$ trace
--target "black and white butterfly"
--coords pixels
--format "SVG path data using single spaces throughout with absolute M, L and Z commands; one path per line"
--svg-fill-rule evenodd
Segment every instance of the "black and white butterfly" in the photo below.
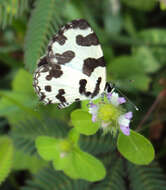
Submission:
M 106 91 L 111 91 L 112 87 L 111 84 L 106 83 L 106 67 L 104 59 L 102 50 L 98 39 L 96 35 L 86 20 L 82 19 L 77 19 L 79 20 L 74 20 L 62 27 L 49 43 L 48 48 L 46 55 L 42 56 L 38 62 L 38 67 L 34 74 L 34 87 L 36 92 L 42 101 L 46 104 L 51 104 L 57 103 L 60 109 L 68 106 L 74 102 L 87 99 L 91 100 L 95 99 L 99 97 Z

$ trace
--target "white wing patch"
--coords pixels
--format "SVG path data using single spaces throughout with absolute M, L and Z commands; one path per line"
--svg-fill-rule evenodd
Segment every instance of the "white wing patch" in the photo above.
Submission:
M 34 87 L 38 95 L 43 102 L 47 104 L 52 103 L 56 103 L 60 104 L 60 107 L 65 107 L 76 101 L 88 99 L 94 99 L 101 95 L 104 90 L 106 82 L 106 77 L 105 64 L 103 56 L 102 50 L 97 37 L 87 22 L 86 20 L 80 19 L 79 20 L 75 20 L 61 28 L 58 33 L 54 36 L 52 41 L 49 44 L 47 53 L 45 56 L 41 57 L 38 63 L 38 67 L 34 75 Z

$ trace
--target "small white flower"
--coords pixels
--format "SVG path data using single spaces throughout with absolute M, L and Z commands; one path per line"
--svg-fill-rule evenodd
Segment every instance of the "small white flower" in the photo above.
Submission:
M 130 120 L 125 118 L 125 115 L 121 115 L 118 119 L 118 123 L 121 125 L 123 125 L 128 126 L 130 122 Z
M 90 103 L 89 106 L 90 104 L 89 109 L 89 113 L 93 114 L 92 115 L 92 121 L 95 122 L 96 122 L 98 110 L 98 106 L 96 104 Z
M 132 112 L 127 112 L 127 113 L 122 115 L 118 118 L 118 122 L 120 126 L 121 131 L 126 135 L 128 135 L 126 136 L 130 135 L 130 131 L 129 126 L 132 116 Z
M 132 116 L 132 112 L 128 112 L 124 114 L 124 109 L 123 111 L 120 105 L 125 103 L 126 101 L 124 97 L 119 97 L 119 94 L 114 92 L 110 93 L 108 93 L 107 96 L 108 102 L 107 102 L 103 104 L 96 104 L 90 103 L 89 109 L 89 113 L 93 114 L 92 115 L 92 122 L 101 121 L 101 128 L 106 132 L 111 131 L 117 133 L 115 132 L 119 129 L 121 130 L 123 134 L 128 135 L 126 136 L 130 135 L 130 129 L 129 127 Z
M 121 104 L 125 103 L 126 101 L 124 97 L 119 97 L 118 93 L 112 92 L 114 93 L 109 93 L 108 92 L 107 97 L 111 104 L 112 104 L 117 107 L 118 106 Z

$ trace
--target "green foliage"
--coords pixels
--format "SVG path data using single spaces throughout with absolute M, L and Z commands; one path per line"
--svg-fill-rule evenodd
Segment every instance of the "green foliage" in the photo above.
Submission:
M 166 185 L 164 173 L 156 162 L 145 166 L 136 166 L 127 161 L 124 157 L 136 163 L 147 164 L 154 157 L 154 152 L 149 142 L 142 136 L 133 132 L 128 138 L 121 133 L 118 140 L 120 147 L 117 151 L 117 138 L 113 138 L 110 134 L 104 135 L 102 130 L 98 130 L 99 126 L 91 122 L 91 117 L 88 113 L 88 101 L 81 101 L 81 109 L 73 111 L 80 104 L 74 103 L 68 108 L 59 111 L 55 105 L 45 105 L 40 104 L 32 86 L 33 75 L 23 69 L 23 54 L 26 67 L 32 74 L 37 66 L 37 60 L 46 52 L 49 41 L 62 25 L 73 19 L 84 18 L 89 22 L 96 33 L 102 46 L 107 67 L 107 81 L 115 83 L 120 90 L 128 93 L 132 102 L 142 109 L 138 112 L 133 112 L 132 126 L 135 130 L 144 117 L 148 119 L 142 125 L 142 135 L 152 138 L 154 133 L 157 138 L 153 142 L 156 148 L 156 159 L 160 158 L 161 167 L 165 168 L 165 138 L 163 134 L 159 135 L 160 126 L 164 126 L 165 104 L 165 96 L 159 99 L 161 91 L 165 92 L 165 83 L 166 45 L 164 23 L 166 17 L 164 11 L 160 10 L 158 4 L 164 10 L 164 4 L 155 0 L 123 0 L 119 1 L 115 0 L 87 0 L 81 1 L 73 0 L 69 1 L 63 0 L 0 0 L 0 29 L 0 54 L 0 134 L 5 136 L 0 137 L 0 181 L 2 189 L 8 189 L 19 190 L 21 185 L 18 177 L 23 169 L 22 179 L 28 178 L 27 184 L 20 189 L 27 190 L 71 190 L 129 190 L 164 190 Z M 41 141 L 38 149 L 42 149 L 43 159 L 38 154 L 34 143 L 41 136 L 49 138 Z M 61 159 L 56 159 L 55 151 L 61 153 Z M 156 123 L 156 119 L 161 125 L 156 125 L 154 130 L 151 123 Z M 54 168 L 50 168 L 51 163 L 45 160 L 54 161 Z M 145 114 L 151 109 L 151 105 L 153 109 L 152 115 Z M 74 179 L 70 178 L 84 178 L 87 181 Z M 93 102 L 99 104 L 101 98 Z M 63 172 L 54 170 L 62 168 Z M 71 150 L 72 153 L 64 153 Z M 106 168 L 107 172 L 103 180 Z M 127 105 L 130 110 L 134 109 Z M 50 152 L 50 145 L 53 147 Z M 148 151 L 145 145 L 149 146 Z M 135 151 L 135 146 L 139 151 Z M 96 155 L 97 159 L 91 155 Z
M 50 120 L 45 119 L 41 121 L 35 119 L 33 120 L 27 120 L 18 124 L 16 128 L 11 131 L 11 135 L 14 141 L 14 143 L 17 149 L 25 150 L 24 151 L 24 152 L 32 154 L 36 152 L 34 144 L 34 141 L 38 135 L 46 135 L 54 137 L 64 137 L 66 133 L 67 127 L 63 122 L 59 122 L 55 119 L 48 119 Z M 102 136 L 100 132 L 95 135 L 91 136 L 82 136 L 79 140 L 79 144 L 81 148 L 82 149 L 90 153 L 96 154 L 103 153 L 110 151 L 114 151 L 116 143 L 115 139 L 113 139 L 111 135 L 103 135 Z
M 84 179 L 90 181 L 96 181 L 100 180 L 104 178 L 106 173 L 104 167 L 100 161 L 86 152 L 81 151 L 77 144 L 78 138 L 78 133 L 73 130 L 69 133 L 69 134 L 68 138 L 64 139 L 58 139 L 45 136 L 39 136 L 36 140 L 36 145 L 38 152 L 42 158 L 49 161 L 49 160 L 53 160 L 53 165 L 56 170 L 63 170 L 65 174 L 75 179 Z
M 58 0 L 49 0 L 45 1 L 41 0 L 37 0 L 35 3 L 35 7 L 33 11 L 29 22 L 26 36 L 25 41 L 25 54 L 24 59 L 26 66 L 27 69 L 32 73 L 36 67 L 37 63 L 37 61 L 45 50 L 47 50 L 45 48 L 51 35 L 57 30 L 59 22 L 62 22 L 60 21 L 60 17 L 59 15 L 62 10 L 61 9 L 61 5 L 64 4 L 64 1 L 59 2 Z
M 66 134 L 67 130 L 67 126 L 62 122 L 55 120 L 39 120 L 33 119 L 35 120 L 28 120 L 21 123 L 15 128 L 12 130 L 11 135 L 13 139 L 15 145 L 18 150 L 23 150 L 25 153 L 34 154 L 36 153 L 35 144 L 35 140 L 38 136 L 42 135 L 46 135 L 54 137 L 64 137 Z
M 139 91 L 137 90 L 145 91 L 147 90 L 150 82 L 150 77 L 146 75 L 146 67 L 144 64 L 144 62 L 139 59 L 135 56 L 120 56 L 113 60 L 108 69 L 111 73 L 111 79 L 115 81 L 116 81 L 116 83 L 120 88 L 124 88 L 128 90 L 129 91 Z M 134 85 L 132 85 L 128 82 L 131 80 L 135 81 L 134 82 Z M 119 85 L 118 83 L 119 80 Z
M 164 11 L 165 9 L 166 11 L 166 6 L 165 2 L 160 1 L 160 9 Z
M 126 5 L 132 8 L 134 8 L 140 10 L 149 11 L 153 9 L 157 2 L 156 0 L 145 0 L 147 1 L 141 0 L 133 0 L 135 1 L 127 0 L 122 0 Z
M 65 166 L 65 173 L 71 177 L 77 179 L 85 179 L 85 180 L 93 182 L 93 181 L 97 181 L 101 180 L 105 177 L 106 173 L 105 169 L 102 163 L 97 159 L 91 155 L 87 153 L 80 150 L 77 150 L 73 152 L 74 153 L 68 156 L 70 156 L 69 159 L 71 160 L 67 160 L 64 156 L 64 161 L 61 166 L 62 166 L 63 169 Z M 54 163 L 55 166 L 56 162 L 56 160 Z
M 152 52 L 151 52 L 149 47 L 141 46 L 137 48 L 136 49 L 138 50 L 134 51 L 136 58 L 137 59 L 140 64 L 141 62 L 141 66 L 143 66 L 145 72 L 148 73 L 153 73 L 157 71 L 160 67 L 160 63 L 159 63 L 158 59 L 155 58 Z
M 27 120 L 31 120 L 35 118 L 40 119 L 44 117 L 45 119 L 48 116 L 53 118 L 57 117 L 59 119 L 63 119 L 64 121 L 64 115 L 67 115 L 69 111 L 73 109 L 73 107 L 72 106 L 67 109 L 63 110 L 60 114 L 59 112 L 55 105 L 48 105 L 46 110 L 44 106 L 39 104 L 39 102 L 38 98 L 35 94 L 32 84 L 32 75 L 26 71 L 22 69 L 20 69 L 16 74 L 13 81 L 12 82 L 12 90 L 0 90 L 0 96 L 3 98 L 0 98 L 0 116 L 3 116 L 7 118 L 12 126 L 16 126 L 20 121 Z
M 78 131 L 80 133 L 86 135 L 91 135 L 96 133 L 96 132 L 99 128 L 99 124 L 95 122 L 93 124 L 91 117 L 92 117 L 91 114 L 80 109 L 76 109 L 78 110 L 74 110 L 71 114 L 71 121 L 74 126 Z
M 13 157 L 12 168 L 13 169 L 18 171 L 23 170 L 28 170 L 32 173 L 34 174 L 38 172 L 42 168 L 47 166 L 48 164 L 49 163 L 44 160 L 40 158 L 38 157 L 40 156 L 25 154 L 25 152 L 15 149 Z
M 11 139 L 6 136 L 1 136 L 0 139 L 0 184 L 2 183 L 9 174 L 9 173 L 11 170 L 13 155 L 13 145 Z
M 142 31 L 138 33 L 138 37 L 146 44 L 147 44 L 149 52 L 150 53 L 152 54 L 154 60 L 155 59 L 158 63 L 158 64 L 160 67 L 166 63 L 165 53 L 166 41 L 165 37 L 166 33 L 166 31 L 165 29 L 161 29 L 151 28 L 153 29 L 142 30 Z M 134 52 L 141 51 L 138 49 L 142 48 L 141 46 L 139 47 L 134 47 Z
M 31 190 L 35 189 L 42 190 L 54 190 L 55 188 L 59 190 L 86 190 L 89 185 L 89 183 L 85 181 L 81 180 L 72 180 L 61 172 L 59 170 L 58 172 L 51 168 L 46 168 L 38 172 L 38 174 L 34 176 L 34 180 L 32 182 L 32 180 L 27 181 L 27 185 L 24 187 L 20 189 L 23 190 Z
M 125 183 L 123 177 L 124 179 L 125 174 L 124 170 L 123 161 L 121 158 L 116 157 L 116 159 L 114 158 L 110 159 L 109 162 L 110 164 L 108 168 L 109 168 L 108 170 L 108 174 L 106 178 L 101 182 L 97 184 L 94 188 L 91 189 L 93 190 L 109 190 L 107 189 L 116 190 L 123 190 L 127 189 L 125 187 Z
M 21 69 L 17 72 L 17 73 L 12 83 L 12 90 L 6 90 L 0 91 L 0 96 L 2 96 L 2 98 L 0 100 L 0 116 L 3 116 L 7 117 L 11 124 L 14 125 L 19 120 L 28 117 L 26 116 L 31 116 L 40 117 L 39 114 L 32 109 L 37 103 L 37 98 L 34 93 L 34 91 L 32 85 L 32 75 L 26 72 L 25 70 Z
M 132 130 L 130 130 L 130 135 L 128 136 L 124 135 L 121 131 L 118 137 L 117 146 L 118 149 L 121 154 L 127 159 L 132 162 L 136 164 L 145 165 L 149 164 L 154 158 L 154 149 L 150 141 L 143 136 L 138 133 L 137 133 Z
M 15 92 L 24 93 L 30 95 L 34 94 L 34 90 L 32 86 L 32 75 L 28 73 L 28 72 L 23 69 L 20 69 L 15 76 L 14 80 L 12 82 L 12 88 Z M 25 87 L 26 85 L 26 89 Z
M 14 17 L 15 18 L 20 17 L 23 13 L 24 11 L 28 9 L 28 0 L 1 0 L 0 3 L 0 27 L 1 25 L 3 29 L 4 28 L 9 24 L 11 24 L 11 23 Z
M 109 154 L 106 158 L 106 163 L 108 170 L 108 174 L 106 178 L 102 181 L 97 183 L 89 183 L 85 181 L 79 180 L 71 180 L 61 172 L 50 168 L 46 168 L 38 172 L 31 181 L 28 179 L 26 186 L 21 189 L 24 190 L 30 189 L 49 190 L 53 190 L 56 186 L 58 190 L 66 190 L 70 189 L 75 190 L 91 190 L 89 189 L 96 190 L 109 190 L 107 189 L 116 190 L 127 190 L 130 188 L 134 190 L 140 190 L 149 189 L 154 190 L 159 189 L 164 190 L 166 183 L 165 177 L 161 169 L 156 162 L 155 162 L 148 166 L 138 166 L 134 165 L 129 162 L 124 162 L 123 158 L 118 158 L 118 156 L 114 154 L 114 156 Z M 128 178 L 128 184 L 124 183 L 126 178 Z
M 151 165 L 147 166 L 137 166 L 130 163 L 127 164 L 128 166 L 129 179 L 131 183 L 130 185 L 131 189 L 136 190 L 142 190 L 146 189 L 155 190 L 164 190 L 166 186 L 166 178 L 161 169 L 156 162 L 153 162 Z
M 79 144 L 82 150 L 83 149 L 84 151 L 97 155 L 95 154 L 99 154 L 109 152 L 113 152 L 116 148 L 116 139 L 115 139 L 109 134 L 105 135 L 101 135 L 103 134 L 99 132 L 97 134 L 90 136 L 83 136 L 83 134 L 79 140 Z

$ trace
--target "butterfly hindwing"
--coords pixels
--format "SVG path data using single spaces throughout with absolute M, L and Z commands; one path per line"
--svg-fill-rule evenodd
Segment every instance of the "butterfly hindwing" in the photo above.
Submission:
M 54 103 L 69 104 L 75 101 L 89 99 L 96 97 L 100 90 L 100 85 L 102 81 L 102 77 L 101 76 L 95 81 L 78 71 L 72 68 L 64 66 L 65 65 L 51 64 L 44 64 L 37 69 L 34 75 L 34 85 L 36 92 L 42 101 L 46 103 L 47 104 Z

